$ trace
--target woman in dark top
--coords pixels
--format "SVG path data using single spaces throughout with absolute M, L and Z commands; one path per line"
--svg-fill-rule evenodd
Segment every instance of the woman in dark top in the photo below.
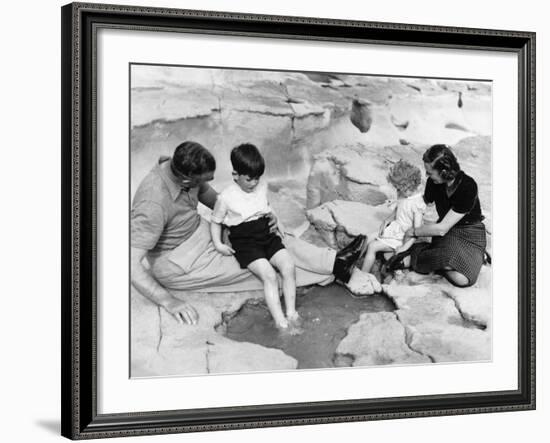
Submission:
M 454 154 L 448 146 L 439 144 L 429 148 L 423 155 L 424 166 L 428 177 L 423 198 L 427 204 L 434 203 L 438 214 L 438 221 L 434 224 L 425 224 L 415 229 L 411 228 L 404 235 L 414 237 L 432 237 L 431 243 L 419 243 L 410 249 L 410 268 L 417 272 L 425 274 L 432 272 L 438 272 L 445 276 L 453 285 L 461 287 L 472 286 L 477 280 L 485 257 L 486 233 L 478 195 L 478 189 L 475 180 L 462 171 Z

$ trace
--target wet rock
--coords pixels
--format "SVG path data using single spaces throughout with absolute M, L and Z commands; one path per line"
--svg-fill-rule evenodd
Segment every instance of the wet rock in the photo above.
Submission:
M 361 234 L 368 236 L 377 231 L 381 222 L 392 210 L 386 205 L 376 206 L 372 206 L 357 202 L 338 200 L 325 203 L 317 208 L 309 210 L 306 213 L 308 219 L 315 227 L 329 246 L 339 248 L 345 246 L 350 239 Z
M 350 115 L 350 119 L 354 126 L 358 128 L 361 133 L 365 133 L 369 131 L 372 123 L 372 116 L 371 103 L 368 101 L 360 99 L 354 99 L 352 103 L 352 107 Z
M 361 315 L 360 320 L 349 328 L 347 335 L 338 346 L 336 353 L 353 356 L 353 366 L 386 365 L 400 363 L 410 364 L 429 363 L 431 359 L 408 348 L 405 329 L 393 313 L 381 312 L 377 313 L 365 313 Z

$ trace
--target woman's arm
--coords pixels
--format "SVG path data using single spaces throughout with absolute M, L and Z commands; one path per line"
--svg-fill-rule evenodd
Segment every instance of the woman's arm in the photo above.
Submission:
M 417 237 L 405 235 L 404 241 L 403 245 L 395 250 L 396 254 L 406 251 L 415 243 Z M 422 226 L 423 216 L 422 212 L 414 211 L 413 216 L 413 227 L 412 225 L 413 230 L 416 230 Z
M 166 310 L 180 323 L 195 324 L 198 322 L 199 316 L 194 307 L 185 302 L 174 297 L 151 276 L 144 267 L 142 261 L 147 251 L 139 248 L 131 247 L 131 281 L 133 285 L 141 294 Z
M 442 236 L 446 235 L 448 231 L 462 219 L 466 214 L 458 213 L 450 209 L 443 219 L 438 223 L 433 224 L 425 225 L 415 228 L 414 227 L 410 229 L 406 232 L 406 236 L 427 237 L 438 236 Z

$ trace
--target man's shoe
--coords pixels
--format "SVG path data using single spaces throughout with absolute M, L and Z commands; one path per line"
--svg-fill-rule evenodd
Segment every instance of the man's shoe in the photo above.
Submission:
M 359 235 L 349 244 L 341 250 L 337 252 L 333 269 L 333 273 L 336 279 L 344 283 L 349 282 L 353 268 L 358 261 L 362 258 L 366 250 L 365 246 L 366 238 L 364 235 Z
M 365 235 L 358 235 L 347 245 L 343 248 L 337 252 L 336 257 L 339 258 L 344 258 L 349 255 L 355 253 L 359 250 L 362 250 L 364 243 L 366 239 Z

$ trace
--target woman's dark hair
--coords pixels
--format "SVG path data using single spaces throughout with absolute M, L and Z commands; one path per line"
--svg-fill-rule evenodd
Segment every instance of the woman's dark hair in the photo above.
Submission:
M 252 179 L 258 178 L 263 175 L 265 168 L 265 163 L 261 154 L 255 145 L 248 143 L 244 143 L 232 149 L 230 157 L 233 168 L 236 173 L 240 175 L 245 175 Z
M 204 147 L 198 143 L 190 141 L 185 141 L 176 148 L 171 163 L 172 170 L 176 175 L 195 176 L 210 172 L 215 171 L 216 167 L 216 163 L 212 154 Z
M 460 170 L 460 166 L 456 157 L 448 145 L 441 144 L 437 144 L 430 147 L 423 155 L 423 161 L 430 164 L 440 175 L 443 180 L 448 181 L 453 180 L 457 175 Z

